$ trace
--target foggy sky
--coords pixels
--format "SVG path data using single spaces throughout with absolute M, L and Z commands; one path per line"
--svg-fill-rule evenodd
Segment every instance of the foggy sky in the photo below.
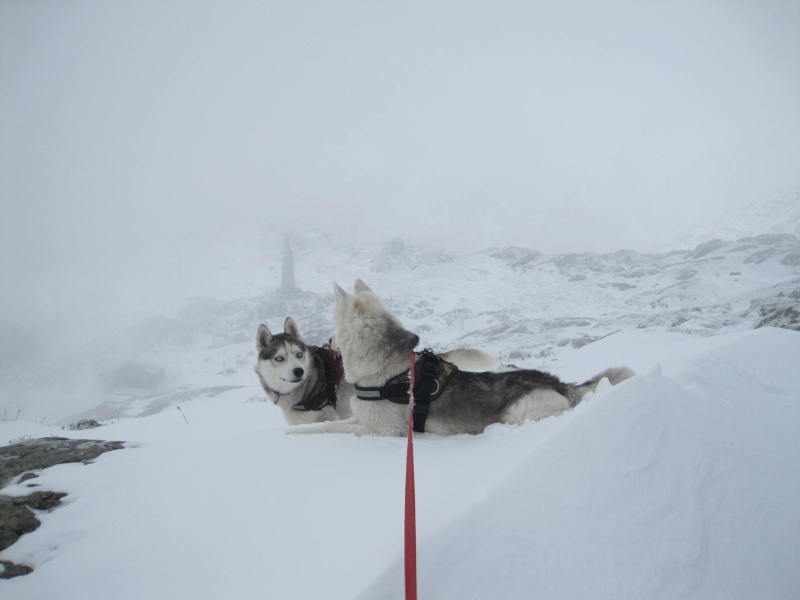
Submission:
M 208 258 L 214 247 L 262 230 L 266 236 L 285 219 L 303 220 L 326 230 L 335 241 L 369 243 L 396 236 L 458 250 L 477 250 L 490 245 L 522 245 L 548 252 L 647 250 L 681 232 L 800 182 L 800 2 L 759 0 L 748 2 L 362 2 L 0 1 L 0 250 L 2 313 L 32 319 L 60 313 L 52 305 L 89 296 L 98 310 L 136 289 L 140 298 L 153 293 L 166 272 L 177 287 L 183 267 Z

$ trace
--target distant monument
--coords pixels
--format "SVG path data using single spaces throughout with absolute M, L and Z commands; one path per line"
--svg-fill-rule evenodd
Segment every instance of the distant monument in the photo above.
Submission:
M 281 291 L 285 293 L 295 293 L 299 291 L 295 283 L 294 264 L 293 254 L 291 248 L 288 238 L 284 238 L 283 245 L 282 265 L 281 286 Z

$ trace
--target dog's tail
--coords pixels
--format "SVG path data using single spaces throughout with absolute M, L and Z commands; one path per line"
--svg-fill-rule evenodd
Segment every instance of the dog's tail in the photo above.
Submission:
M 612 367 L 603 371 L 581 384 L 572 386 L 568 391 L 568 396 L 571 407 L 577 405 L 585 394 L 594 390 L 602 379 L 607 378 L 613 386 L 621 382 L 634 376 L 635 372 L 631 369 L 627 367 Z
M 461 348 L 438 354 L 441 358 L 456 365 L 462 371 L 480 372 L 496 370 L 498 365 L 497 361 L 492 355 L 480 350 L 468 348 Z

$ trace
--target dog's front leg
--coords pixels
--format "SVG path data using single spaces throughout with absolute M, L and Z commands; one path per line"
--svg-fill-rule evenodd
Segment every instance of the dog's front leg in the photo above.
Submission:
M 330 433 L 353 434 L 358 436 L 369 435 L 372 433 L 368 428 L 351 418 L 351 419 L 339 421 L 329 421 L 315 424 L 294 426 L 287 429 L 287 434 L 307 434 Z

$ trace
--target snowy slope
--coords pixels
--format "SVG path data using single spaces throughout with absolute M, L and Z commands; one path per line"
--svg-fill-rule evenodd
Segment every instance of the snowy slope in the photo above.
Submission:
M 800 554 L 800 451 L 796 442 L 800 411 L 800 241 L 785 231 L 724 241 L 706 238 L 689 249 L 655 254 L 636 253 L 546 255 L 529 248 L 494 248 L 467 255 L 389 241 L 384 248 L 339 248 L 319 232 L 289 226 L 299 293 L 280 293 L 280 243 L 218 260 L 230 271 L 208 273 L 211 295 L 187 300 L 180 312 L 154 317 L 83 346 L 38 354 L 29 346 L 11 368 L 0 369 L 0 443 L 50 435 L 125 440 L 129 448 L 102 455 L 93 465 L 58 465 L 41 473 L 40 488 L 68 492 L 64 505 L 40 517 L 44 525 L 1 553 L 0 559 L 33 565 L 33 574 L 0 582 L 0 598 L 59 598 L 400 598 L 404 440 L 339 436 L 288 436 L 279 411 L 266 401 L 253 373 L 255 330 L 260 322 L 279 330 L 287 314 L 295 317 L 308 341 L 320 344 L 332 334 L 332 280 L 349 287 L 357 276 L 366 280 L 430 348 L 473 346 L 492 352 L 505 364 L 545 369 L 576 382 L 612 365 L 629 365 L 639 375 L 615 388 L 604 387 L 568 414 L 519 427 L 492 425 L 482 436 L 417 437 L 417 462 L 420 598 L 534 597 L 539 598 L 795 598 L 800 578 L 792 559 Z M 100 418 L 104 426 L 87 432 L 60 428 L 83 417 Z M 23 495 L 32 488 L 13 484 L 2 493 Z
M 604 387 L 569 414 L 521 426 L 492 426 L 482 435 L 444 438 L 423 434 L 416 439 L 420 598 L 676 598 L 794 598 L 800 582 L 794 558 L 800 554 L 800 454 L 796 442 L 800 419 L 800 332 L 768 328 L 705 338 L 670 332 L 643 331 L 615 334 L 564 356 L 564 370 L 588 373 L 607 363 L 630 363 L 641 375 L 614 388 Z M 401 567 L 404 440 L 342 436 L 287 436 L 272 407 L 231 392 L 183 406 L 189 424 L 174 409 L 138 419 L 125 419 L 91 432 L 96 437 L 128 440 L 130 448 L 105 454 L 92 465 L 63 465 L 46 470 L 36 482 L 43 488 L 67 491 L 66 505 L 42 516 L 43 526 L 0 554 L 0 558 L 34 565 L 33 574 L 0 582 L 0 595 L 17 600 L 57 597 L 66 599 L 285 598 L 402 598 Z M 78 438 L 87 434 L 16 421 L 0 423 L 0 444 L 24 435 L 62 434 Z M 3 491 L 21 495 L 31 490 L 19 484 Z
M 800 550 L 800 518 L 796 510 L 800 496 L 800 454 L 796 443 L 800 412 L 796 363 L 800 355 L 800 333 L 765 331 L 715 339 L 713 348 L 649 371 L 563 419 L 558 431 L 539 442 L 478 506 L 423 542 L 420 554 L 421 584 L 425 597 L 441 599 L 487 598 L 501 590 L 504 598 L 796 598 L 798 579 L 795 558 Z M 401 598 L 401 568 L 395 564 L 362 598 Z M 685 352 L 693 352 L 693 343 L 681 343 Z

